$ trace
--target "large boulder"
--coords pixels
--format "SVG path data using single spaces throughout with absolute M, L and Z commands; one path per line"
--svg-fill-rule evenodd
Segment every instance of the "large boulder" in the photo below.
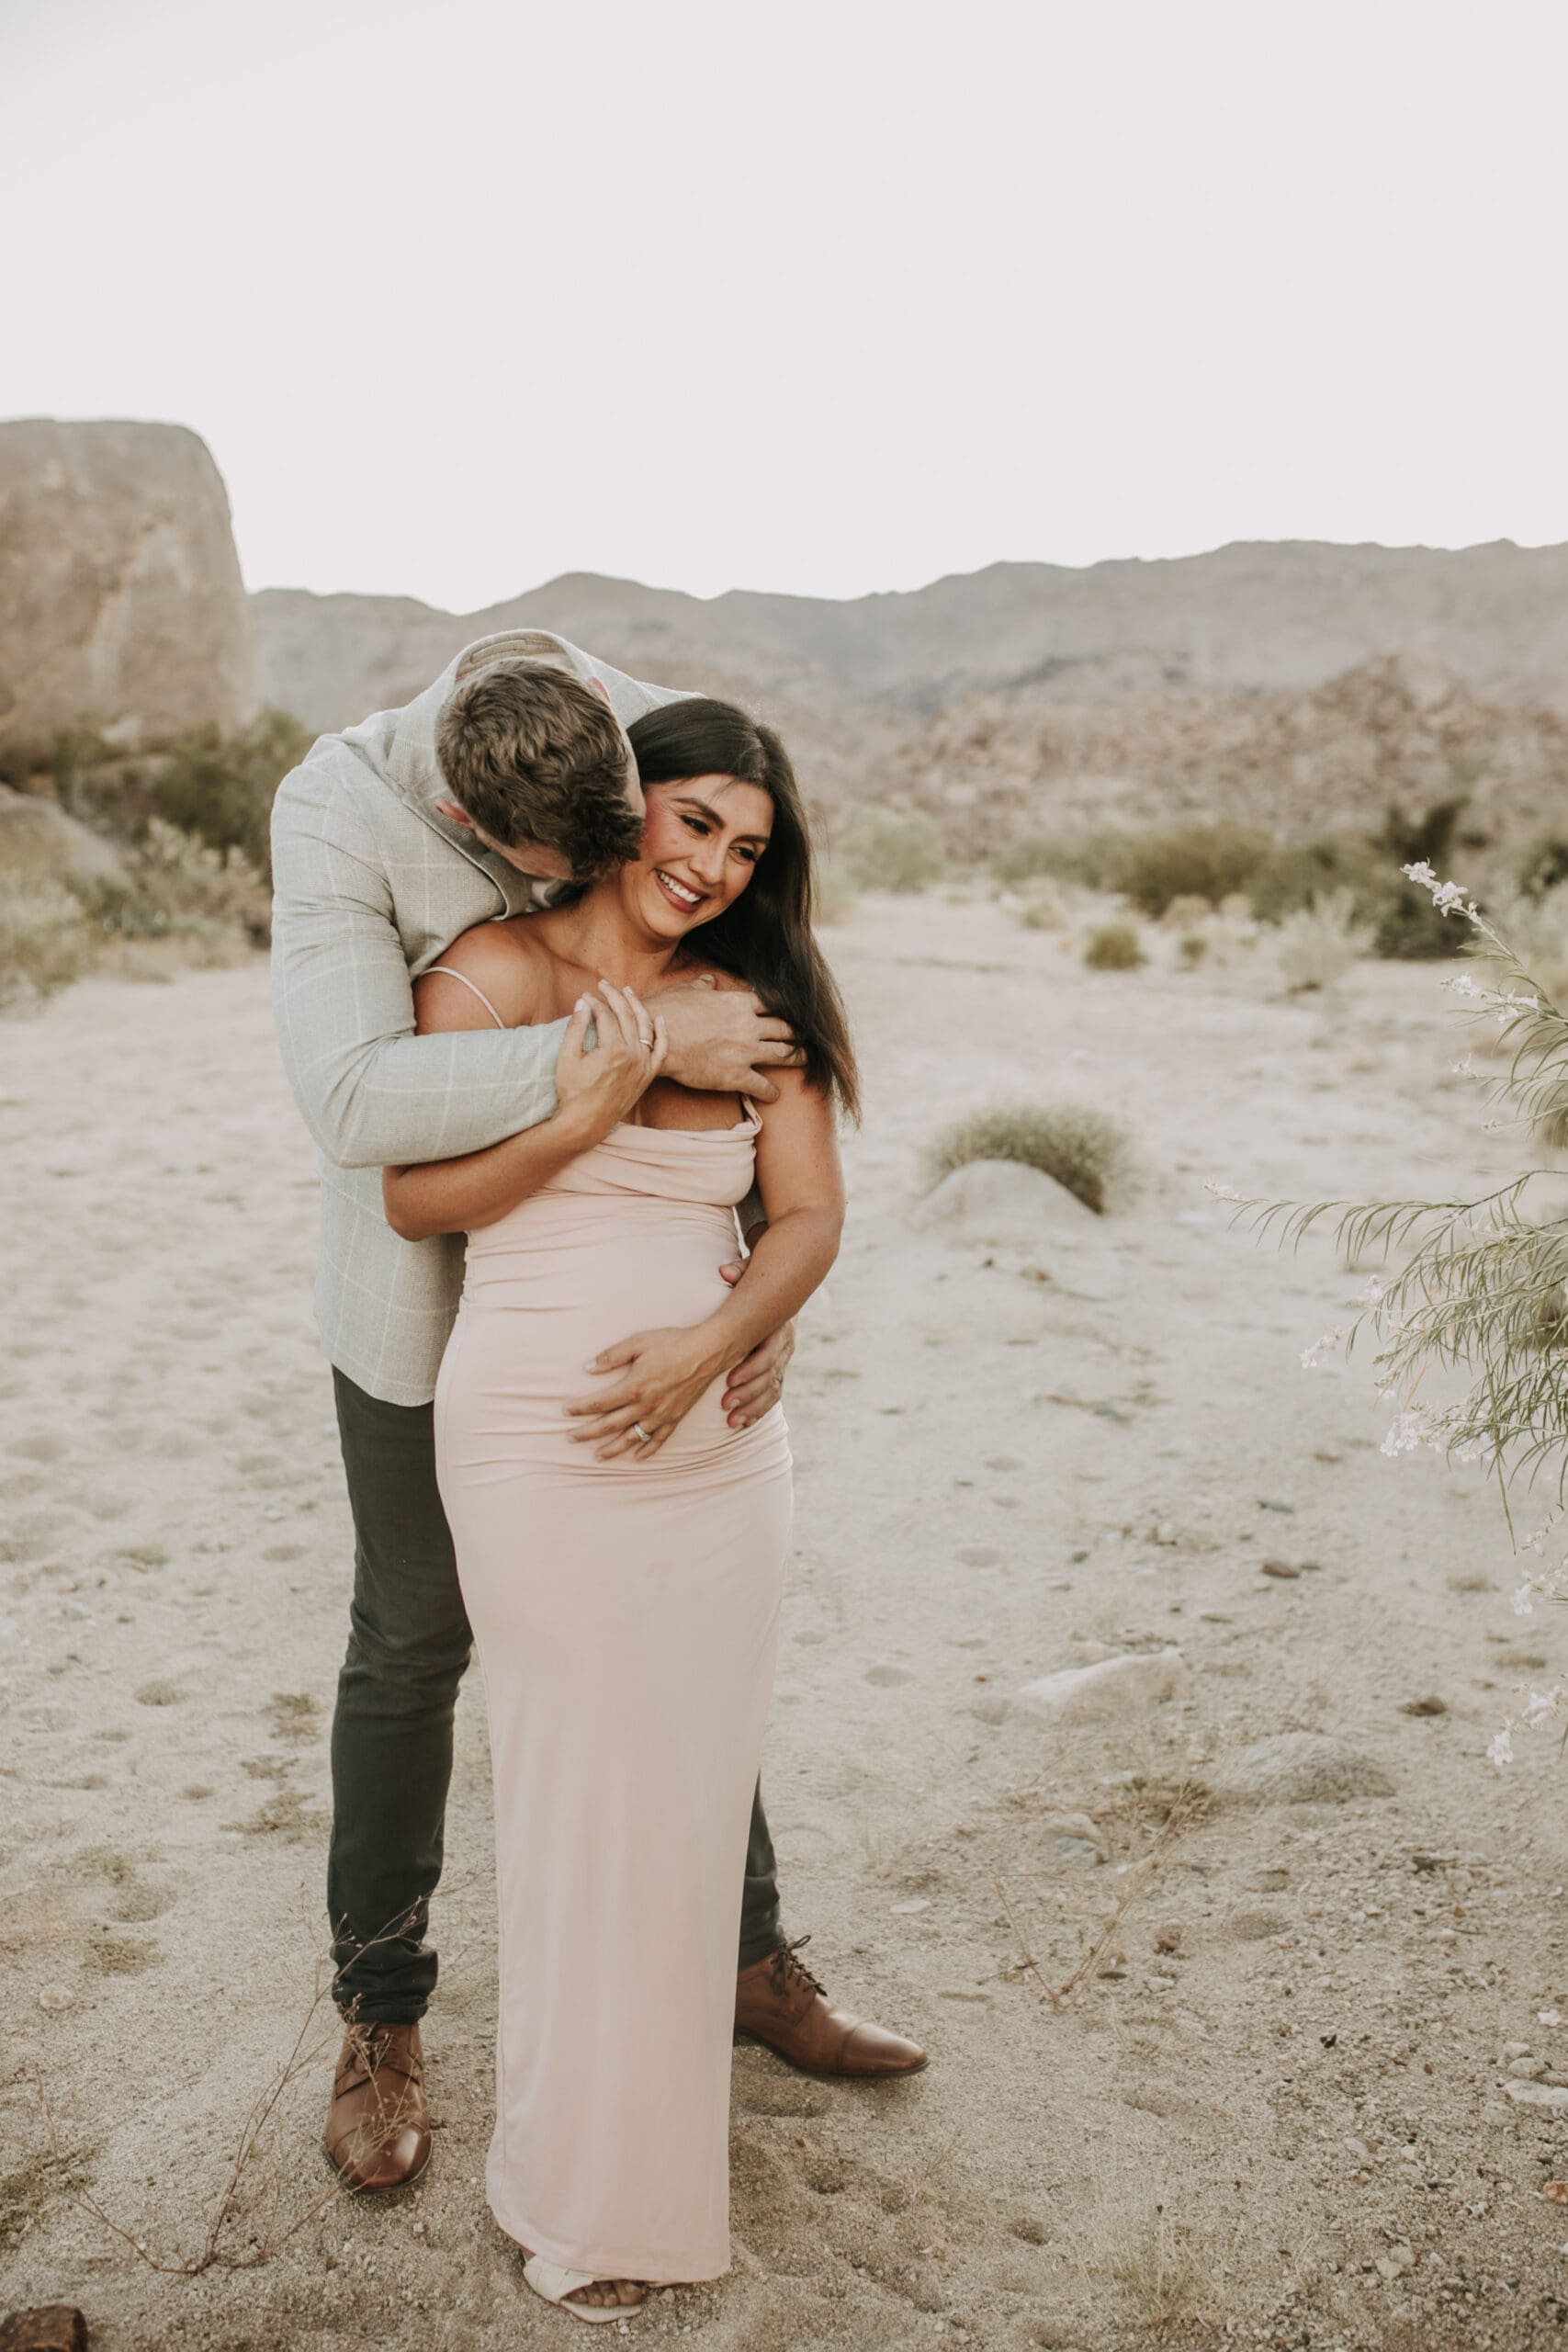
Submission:
M 24 796 L 0 784 L 0 876 L 28 882 L 42 878 L 61 884 L 86 901 L 131 898 L 135 886 L 121 854 L 113 845 L 49 800 Z
M 257 703 L 252 630 L 223 483 L 205 443 L 185 427 L 159 424 L 28 420 L 0 424 L 0 768 L 15 773 L 47 763 L 57 739 L 70 729 L 96 728 L 118 751 L 157 750 L 196 727 L 214 723 L 227 731 L 249 721 Z

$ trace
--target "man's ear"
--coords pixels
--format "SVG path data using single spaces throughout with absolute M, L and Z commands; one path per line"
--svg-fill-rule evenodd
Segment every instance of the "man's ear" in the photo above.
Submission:
M 473 829 L 473 820 L 457 803 L 446 799 L 438 799 L 434 804 L 436 809 L 449 820 L 468 829 Z
M 610 706 L 610 696 L 608 689 L 604 681 L 597 677 L 592 677 L 586 681 L 591 690 L 598 695 L 606 705 Z

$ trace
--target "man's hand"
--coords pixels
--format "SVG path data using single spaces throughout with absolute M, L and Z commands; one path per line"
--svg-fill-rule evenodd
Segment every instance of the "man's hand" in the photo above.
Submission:
M 730 1371 L 721 1405 L 730 1427 L 739 1429 L 750 1426 L 780 1401 L 786 1367 L 795 1351 L 795 1322 L 791 1320 L 759 1344 L 750 1354 Z M 732 1286 L 740 1281 L 746 1270 L 745 1261 L 736 1261 L 720 1268 L 723 1279 Z
M 746 1095 L 766 1103 L 778 1100 L 778 1090 L 765 1072 L 770 1067 L 798 1066 L 804 1058 L 786 1023 L 767 1013 L 758 999 L 746 989 L 721 989 L 706 976 L 649 994 L 648 1001 L 663 1022 L 667 1043 L 663 1074 L 692 1089 Z

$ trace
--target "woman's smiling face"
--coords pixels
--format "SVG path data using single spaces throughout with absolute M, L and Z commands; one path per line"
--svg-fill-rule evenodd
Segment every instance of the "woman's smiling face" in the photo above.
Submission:
M 617 870 L 620 886 L 632 911 L 654 936 L 673 940 L 717 916 L 745 890 L 773 831 L 773 809 L 771 796 L 760 787 L 721 774 L 656 784 L 647 788 L 645 828 L 639 859 Z

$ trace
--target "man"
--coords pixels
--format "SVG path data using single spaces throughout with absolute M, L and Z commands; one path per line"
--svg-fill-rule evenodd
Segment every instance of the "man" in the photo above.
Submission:
M 326 2129 L 327 2154 L 354 2188 L 393 2190 L 418 2177 L 431 2153 L 419 2026 L 436 1980 L 436 1955 L 425 1940 L 429 1901 L 440 1874 L 455 1699 L 471 1645 L 435 1478 L 432 1396 L 462 1283 L 462 1238 L 402 1242 L 382 1214 L 381 1167 L 445 1159 L 484 1148 L 552 1115 L 555 1065 L 565 1026 L 414 1035 L 412 983 L 471 924 L 527 910 L 558 883 L 591 878 L 636 847 L 643 804 L 625 727 L 676 695 L 636 682 L 545 632 L 517 632 L 479 640 L 410 705 L 321 740 L 280 787 L 274 813 L 276 1021 L 288 1080 L 323 1159 L 317 1316 L 331 1363 L 355 1541 L 355 1583 L 333 1732 L 333 1824 L 327 1881 L 339 2000 L 347 2027 Z M 910 2072 L 926 2063 L 919 2046 L 833 2007 L 783 1934 L 772 1845 L 758 1792 L 748 1856 L 737 1982 L 737 2028 L 812 2071 L 867 2078 Z M 669 1035 L 666 1072 L 692 1087 L 775 1099 L 768 1070 L 795 1057 L 788 1031 L 748 994 L 686 984 L 659 995 Z M 530 810 L 527 831 L 502 841 L 446 797 L 442 763 L 467 762 L 480 736 L 491 759 L 498 738 L 507 743 L 504 806 Z M 775 1334 L 731 1374 L 724 1407 L 737 1424 L 773 1404 L 794 1345 L 788 1329 Z M 468 809 L 484 808 L 484 779 L 464 767 Z

